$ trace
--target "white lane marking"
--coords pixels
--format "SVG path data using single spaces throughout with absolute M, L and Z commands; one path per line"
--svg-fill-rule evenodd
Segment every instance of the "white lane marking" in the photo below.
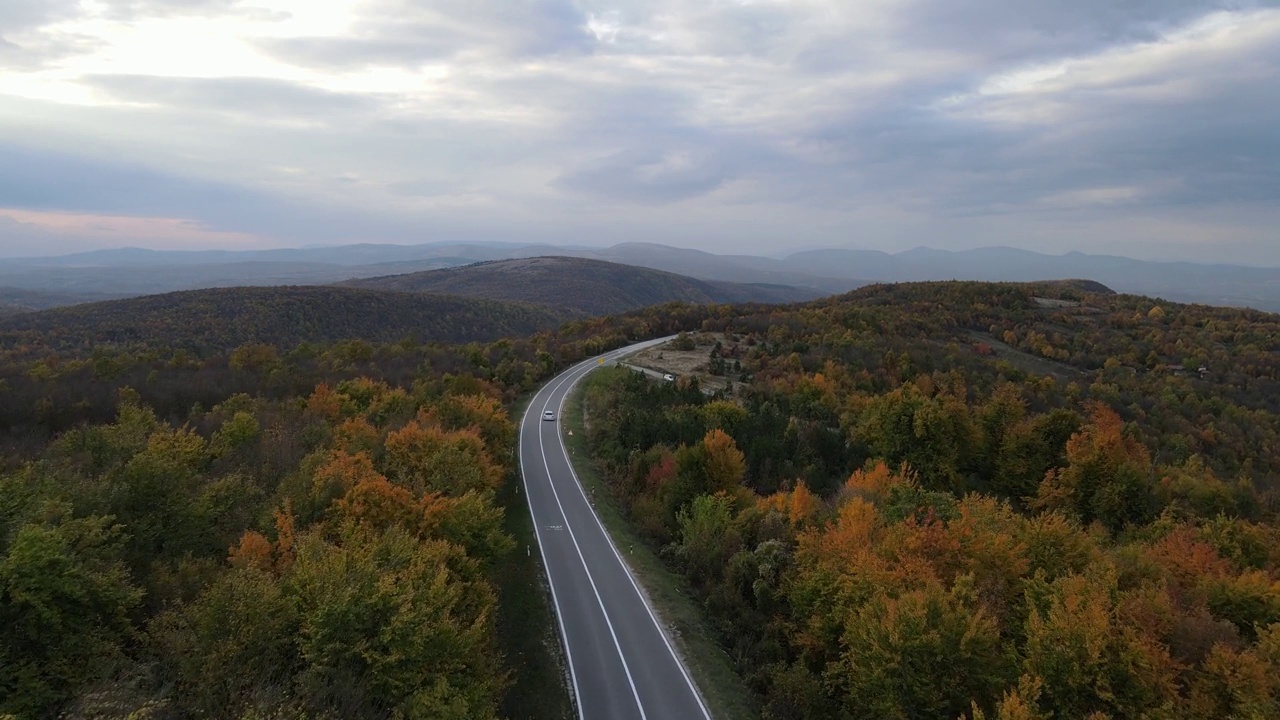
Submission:
M 578 681 L 563 616 L 542 539 L 528 486 L 528 477 L 524 470 L 523 453 L 518 452 L 522 483 L 526 487 L 524 492 L 540 550 L 540 554 L 555 608 L 556 620 L 564 647 L 574 695 L 573 699 L 578 711 L 578 720 L 585 720 Z M 518 443 L 522 449 L 525 429 L 530 420 L 530 413 L 540 394 L 550 387 L 549 382 L 533 399 L 521 424 Z
M 607 625 L 642 720 L 647 720 L 646 713 L 615 630 L 584 555 L 568 520 L 551 475 L 544 442 L 544 434 L 539 430 L 539 444 L 549 485 L 565 523 L 565 527 L 579 557 L 588 580 Z M 544 410 L 556 392 L 577 369 L 576 367 L 565 373 L 562 379 L 556 384 L 544 406 Z M 582 703 L 579 702 L 580 713 Z M 556 433 L 558 438 L 559 433 L 557 428 Z
M 528 477 L 524 471 L 522 447 L 526 426 L 530 424 L 532 412 L 537 403 L 537 397 L 549 391 L 552 397 L 567 377 L 592 361 L 588 359 L 568 368 L 557 377 L 561 380 L 552 388 L 555 379 L 550 381 L 539 390 L 531 401 L 520 426 L 517 453 L 528 508 L 539 546 L 541 558 L 556 612 L 556 620 L 566 655 L 574 695 L 573 699 L 578 711 L 579 720 L 585 720 L 585 714 L 582 707 L 578 680 L 565 626 L 563 612 L 559 603 L 542 539 L 529 491 Z M 602 356 L 618 355 L 665 341 L 670 338 L 662 338 L 613 351 Z M 541 423 L 537 424 L 541 444 Z M 548 481 L 554 487 L 548 472 Z
M 706 720 L 712 720 L 710 714 L 690 676 L 658 620 L 655 612 L 642 592 L 629 567 L 622 557 L 611 536 L 605 528 L 587 497 L 563 441 L 563 437 L 557 432 L 562 452 L 581 495 L 602 533 L 606 538 L 615 556 L 627 575 L 634 589 L 648 613 L 654 625 L 685 680 Z M 561 398 L 558 408 L 558 413 L 562 418 L 564 405 L 575 385 L 595 368 L 590 368 L 572 381 Z

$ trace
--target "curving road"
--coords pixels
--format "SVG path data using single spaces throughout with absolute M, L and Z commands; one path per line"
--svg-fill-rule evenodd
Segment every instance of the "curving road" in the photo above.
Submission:
M 585 720 L 712 720 L 694 684 L 619 553 L 594 512 L 572 467 L 559 430 L 564 401 L 575 384 L 591 370 L 666 339 L 633 345 L 578 364 L 553 379 L 537 393 L 521 421 L 519 455 L 526 493 L 550 587 L 580 719 Z M 541 420 L 546 409 L 555 412 L 555 422 Z

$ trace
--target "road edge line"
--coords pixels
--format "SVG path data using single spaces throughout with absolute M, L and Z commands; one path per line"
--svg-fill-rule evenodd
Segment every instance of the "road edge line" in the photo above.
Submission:
M 557 428 L 557 438 L 576 485 L 601 531 L 606 538 L 615 556 L 625 571 L 633 587 L 646 609 L 650 618 L 680 670 L 688 686 L 693 693 L 706 720 L 713 720 L 700 692 L 690 675 L 684 661 L 676 651 L 666 630 L 658 620 L 656 614 L 647 596 L 640 588 L 631 569 L 620 553 L 611 535 L 603 524 L 586 494 L 574 467 L 572 459 L 564 443 L 563 435 Z M 562 398 L 557 411 L 558 417 L 563 417 L 563 407 L 575 386 L 596 368 L 590 368 L 572 382 Z
M 524 470 L 524 464 L 521 450 L 526 426 L 529 420 L 529 415 L 536 403 L 537 396 L 552 384 L 548 381 L 534 396 L 521 421 L 520 430 L 518 434 L 517 457 L 526 502 L 540 552 L 543 574 L 546 578 L 555 610 L 556 622 L 559 630 L 569 672 L 573 692 L 572 699 L 579 720 L 586 720 L 582 706 L 578 681 L 561 609 L 543 544 L 539 524 L 535 516 L 528 485 L 528 478 Z
M 647 720 L 647 716 L 624 653 L 604 602 L 584 555 L 574 533 L 551 475 L 544 442 L 543 435 L 539 429 L 539 444 L 549 485 L 561 514 L 565 529 L 567 530 L 602 613 L 621 662 L 639 712 L 642 720 Z M 566 371 L 560 381 L 551 392 L 552 397 L 579 368 L 575 366 Z M 581 372 L 570 384 L 566 393 L 571 390 L 578 380 L 590 373 L 593 368 L 588 368 L 585 372 Z M 573 470 L 571 462 L 565 454 L 566 461 L 577 484 L 576 474 Z M 560 438 L 559 419 L 557 417 L 555 431 L 558 440 Z M 551 401 L 549 397 L 543 406 L 544 410 Z M 588 507 L 594 519 L 595 515 L 588 502 Z M 683 668 L 678 658 L 676 658 L 677 665 Z M 648 607 L 642 595 L 642 603 Z M 564 406 L 562 397 L 559 407 Z M 698 698 L 700 706 L 702 698 Z M 607 354 L 598 357 L 604 358 Z M 563 442 L 561 446 L 563 452 Z

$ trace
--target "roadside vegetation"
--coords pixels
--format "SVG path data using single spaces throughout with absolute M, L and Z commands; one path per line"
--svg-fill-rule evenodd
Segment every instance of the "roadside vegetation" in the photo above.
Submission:
M 539 718 L 563 717 L 568 702 L 536 566 L 520 545 L 530 545 L 524 499 L 512 493 L 515 405 L 561 367 L 632 341 L 686 332 L 683 347 L 707 348 L 707 361 L 673 383 L 617 372 L 589 380 L 575 454 L 593 454 L 598 507 L 615 533 L 634 533 L 636 566 L 723 717 L 808 718 L 1261 718 L 1280 717 L 1280 316 L 1088 292 L 1083 286 L 940 283 L 874 287 L 796 307 L 668 305 L 509 339 L 450 343 L 302 334 L 237 342 L 236 316 L 204 312 L 209 324 L 137 322 L 145 331 L 97 343 L 37 330 L 0 339 L 0 713 L 18 717 L 449 718 L 515 717 L 532 702 Z M 441 330 L 472 338 L 486 317 L 461 314 Z M 711 378 L 733 378 L 733 396 L 706 395 Z M 396 332 L 394 317 L 367 332 Z
M 682 383 L 665 383 L 637 373 L 600 374 L 586 388 L 587 446 L 627 525 L 688 589 L 767 718 L 1259 718 L 1280 716 L 1280 493 L 1280 417 L 1278 413 L 1280 317 L 1084 292 L 1076 287 L 944 283 L 872 288 L 838 299 L 711 324 L 683 344 L 704 348 L 713 337 L 716 357 L 737 362 L 749 384 L 730 396 L 707 397 L 697 376 L 716 374 L 713 356 Z M 998 352 L 975 333 L 1001 338 Z
M 573 325 L 558 333 L 470 345 L 348 342 L 287 348 L 257 341 L 224 351 L 215 346 L 159 351 L 151 341 L 101 349 L 13 347 L 0 358 L 0 714 L 21 717 L 377 718 L 559 720 L 573 716 L 540 569 L 525 547 L 533 542 L 526 505 L 516 490 L 515 431 L 508 408 L 561 367 L 684 319 L 682 306 L 662 318 L 643 315 Z
M 590 389 L 610 385 L 621 375 L 631 374 L 628 370 L 605 368 L 594 372 L 584 378 L 580 387 L 575 389 L 566 403 L 562 423 L 567 432 L 564 442 L 570 451 L 575 470 L 597 513 L 642 587 L 690 672 L 713 716 L 719 720 L 751 720 L 759 717 L 759 710 L 722 646 L 701 605 L 682 576 L 668 567 L 623 515 L 613 496 L 611 487 L 604 482 L 590 458 L 590 449 L 587 442 L 589 421 L 584 412 L 584 396 Z

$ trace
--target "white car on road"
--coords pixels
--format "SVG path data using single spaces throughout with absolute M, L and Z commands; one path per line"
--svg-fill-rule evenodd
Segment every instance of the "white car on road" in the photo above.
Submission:
M 551 410 L 545 410 L 541 418 L 545 421 L 554 421 L 556 418 L 555 412 Z

